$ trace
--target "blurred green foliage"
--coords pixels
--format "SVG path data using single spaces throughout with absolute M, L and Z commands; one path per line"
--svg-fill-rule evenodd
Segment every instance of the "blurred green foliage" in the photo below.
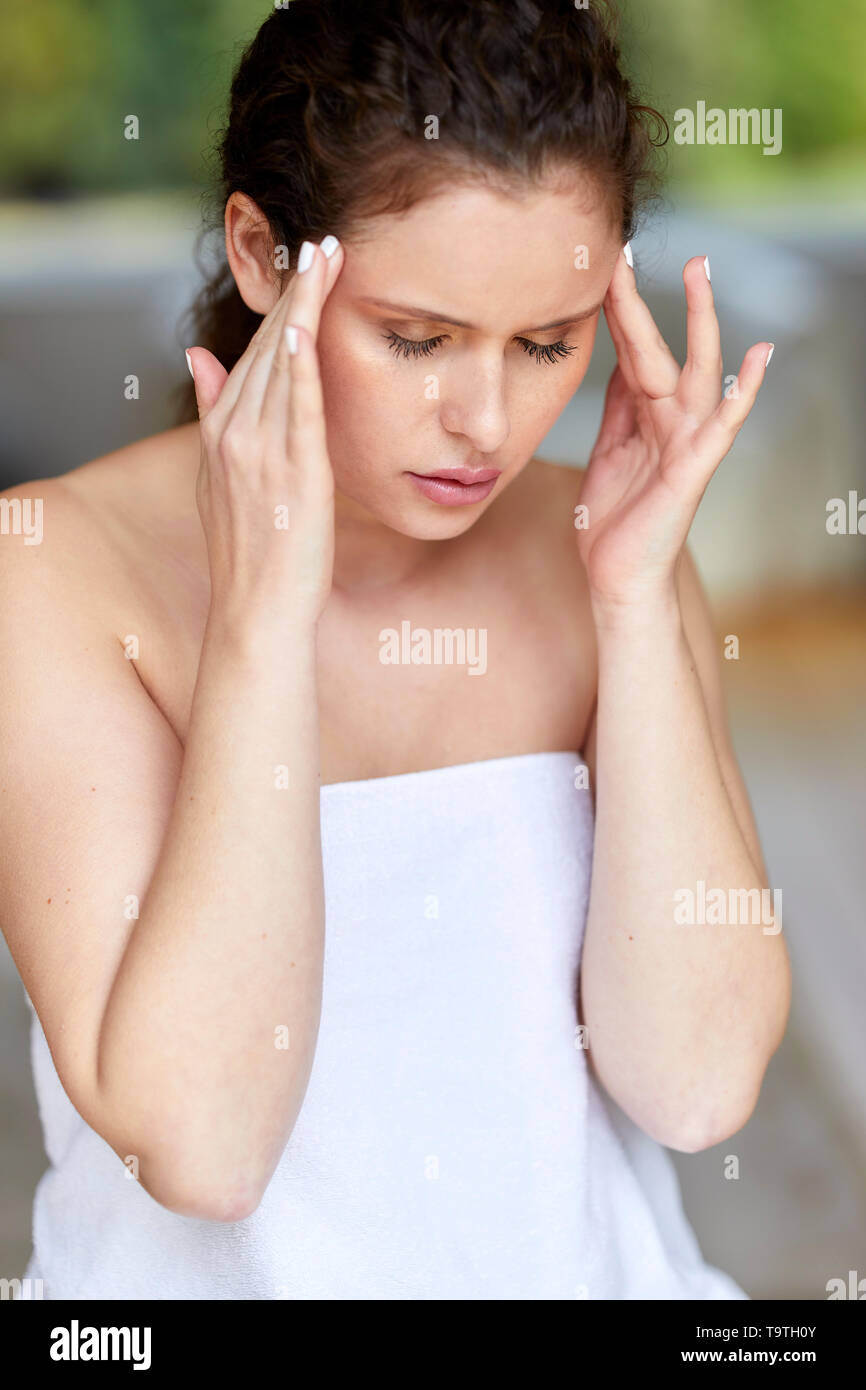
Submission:
M 219 130 L 233 65 L 271 8 L 264 0 L 5 0 L 0 43 L 0 191 L 5 197 L 183 187 L 210 181 L 205 158 Z M 668 178 L 693 184 L 775 180 L 818 160 L 862 159 L 866 124 L 866 87 L 860 74 L 866 49 L 866 4 L 861 0 L 835 0 L 829 7 L 798 0 L 623 0 L 623 39 L 627 63 L 645 101 L 662 111 L 672 125 L 675 110 L 704 100 L 708 106 L 778 108 L 783 110 L 783 154 L 772 159 L 756 147 L 712 147 L 668 146 Z M 124 119 L 132 113 L 140 120 L 140 139 L 124 139 Z
M 259 0 L 40 0 L 5 0 L 0 38 L 0 188 L 5 196 L 173 187 L 199 183 L 208 176 L 202 160 L 220 125 L 233 65 L 270 10 Z M 125 139 L 124 120 L 129 114 L 139 117 L 139 140 Z

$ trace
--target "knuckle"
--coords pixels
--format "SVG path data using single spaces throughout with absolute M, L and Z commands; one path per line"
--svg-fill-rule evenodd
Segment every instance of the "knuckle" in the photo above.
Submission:
M 307 431 L 318 426 L 323 417 L 323 411 L 319 402 L 308 398 L 300 399 L 296 398 L 293 404 L 292 415 L 292 425 L 299 430 Z
M 219 446 L 220 457 L 226 462 L 233 464 L 239 463 L 248 447 L 247 433 L 238 422 L 230 420 L 226 426 L 221 436 Z

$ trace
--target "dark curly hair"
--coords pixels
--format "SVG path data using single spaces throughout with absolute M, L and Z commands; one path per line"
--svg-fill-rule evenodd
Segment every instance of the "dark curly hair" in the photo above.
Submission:
M 481 181 L 504 188 L 577 169 L 593 176 L 625 243 L 634 233 L 638 207 L 653 199 L 658 178 L 652 155 L 670 134 L 661 114 L 638 102 L 620 67 L 617 14 L 611 4 L 596 0 L 579 9 L 573 0 L 293 0 L 268 16 L 242 55 L 231 86 L 229 115 L 217 148 L 219 179 L 212 215 L 200 232 L 196 259 L 207 280 L 187 314 L 191 332 L 185 341 L 207 347 L 231 371 L 263 317 L 244 305 L 225 257 L 208 279 L 200 255 L 203 240 L 216 232 L 222 243 L 225 204 L 234 190 L 250 196 L 267 219 L 274 247 L 285 246 L 293 268 L 302 241 L 333 233 L 343 241 L 360 234 L 365 219 L 405 210 L 450 182 Z M 192 382 L 182 383 L 176 423 L 198 418 Z

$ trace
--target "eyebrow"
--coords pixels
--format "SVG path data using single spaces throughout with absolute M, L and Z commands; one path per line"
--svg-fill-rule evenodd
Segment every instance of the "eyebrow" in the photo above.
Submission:
M 397 312 L 408 318 L 446 323 L 469 329 L 475 329 L 474 325 L 429 309 L 398 304 L 383 299 L 368 297 L 361 297 L 363 302 Z M 526 330 L 530 332 L 542 332 L 561 327 L 590 318 L 602 308 L 602 303 L 591 308 L 580 311 L 556 321 Z

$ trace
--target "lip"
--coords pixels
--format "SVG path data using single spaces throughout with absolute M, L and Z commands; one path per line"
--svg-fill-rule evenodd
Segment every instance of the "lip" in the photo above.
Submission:
M 457 482 L 464 485 L 473 485 L 487 482 L 495 479 L 500 476 L 501 470 L 493 469 L 480 469 L 461 468 L 450 470 L 441 470 L 429 475 L 414 474 L 410 476 Z
M 444 507 L 467 507 L 488 498 L 496 484 L 496 479 L 502 475 L 502 468 L 444 468 L 438 473 L 406 473 L 419 491 L 426 497 Z
M 502 471 L 493 469 L 474 470 L 468 469 L 442 470 L 434 475 L 407 474 L 418 489 L 430 500 L 446 506 L 470 505 L 483 501 L 492 491 Z

